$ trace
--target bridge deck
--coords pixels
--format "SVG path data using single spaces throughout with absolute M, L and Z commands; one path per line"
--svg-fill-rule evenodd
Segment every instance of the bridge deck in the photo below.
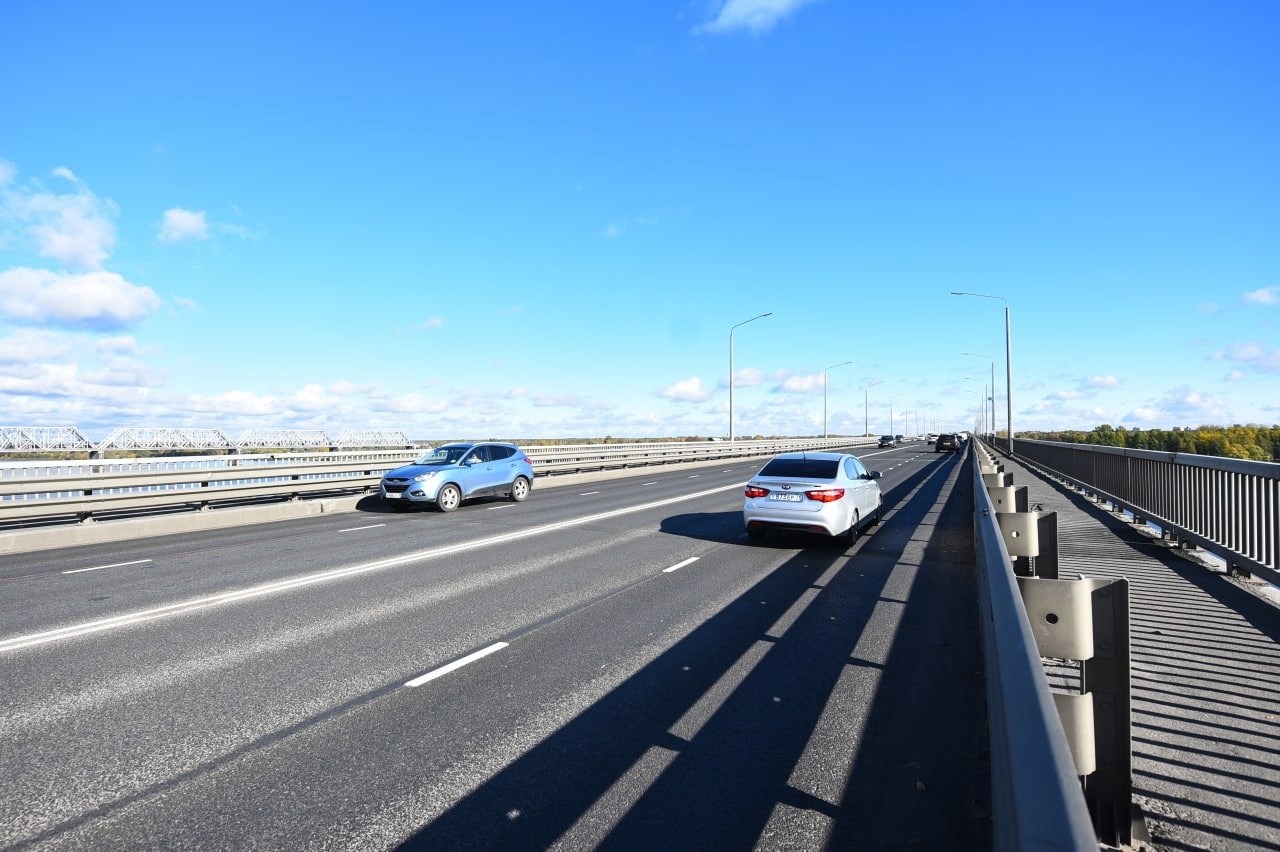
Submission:
M 1017 485 L 1027 485 L 1030 501 L 1058 514 L 1060 577 L 1125 577 L 1129 580 L 1131 605 L 1133 772 L 1135 798 L 1144 811 L 1153 842 L 1160 849 L 1280 849 L 1280 609 L 1264 597 L 1253 581 L 1237 581 L 1207 567 L 1207 560 L 1181 551 L 1098 503 L 1018 463 L 1002 459 Z

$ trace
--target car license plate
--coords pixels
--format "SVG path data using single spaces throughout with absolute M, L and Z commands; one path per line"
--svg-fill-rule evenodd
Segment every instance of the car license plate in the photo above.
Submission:
M 792 502 L 799 502 L 803 499 L 801 494 L 771 492 L 768 499 L 773 501 Z
M 387 492 L 384 496 L 388 499 L 401 499 L 403 496 L 403 494 L 399 492 Z

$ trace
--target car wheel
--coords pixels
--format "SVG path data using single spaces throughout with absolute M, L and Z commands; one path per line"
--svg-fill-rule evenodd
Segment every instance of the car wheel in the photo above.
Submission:
M 530 483 L 524 476 L 518 476 L 511 485 L 510 498 L 515 502 L 523 502 L 530 496 Z
M 459 506 L 462 501 L 462 497 L 459 487 L 453 484 L 447 484 L 441 488 L 437 495 L 436 504 L 439 510 L 446 513 L 455 511 Z
M 841 536 L 842 542 L 847 545 L 853 545 L 857 540 L 860 529 L 860 517 L 857 511 L 855 510 L 850 528 Z

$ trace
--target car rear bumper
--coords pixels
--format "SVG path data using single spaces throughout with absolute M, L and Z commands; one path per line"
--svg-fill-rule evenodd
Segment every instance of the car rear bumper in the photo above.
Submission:
M 755 519 L 746 523 L 746 529 L 750 532 L 761 532 L 768 531 L 803 534 L 813 534 L 834 537 L 839 535 L 844 531 L 835 531 L 825 524 L 788 522 Z

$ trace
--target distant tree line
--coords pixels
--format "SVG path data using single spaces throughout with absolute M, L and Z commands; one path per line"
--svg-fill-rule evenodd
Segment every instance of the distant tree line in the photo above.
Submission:
M 1263 461 L 1280 460 L 1280 425 L 1201 426 L 1196 428 L 1150 429 L 1129 429 L 1103 424 L 1087 432 L 1072 430 L 1049 432 L 1023 432 L 1019 436 L 1031 439 L 1205 455 Z

